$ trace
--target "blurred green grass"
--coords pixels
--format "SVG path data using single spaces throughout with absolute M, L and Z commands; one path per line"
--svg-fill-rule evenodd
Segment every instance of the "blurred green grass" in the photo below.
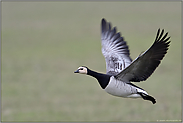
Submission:
M 2 121 L 147 121 L 170 120 L 181 120 L 181 6 L 180 2 L 2 2 L 2 95 L 2 117 Z M 129 45 L 131 56 L 134 59 L 143 51 L 149 48 L 153 42 L 158 28 L 163 28 L 168 31 L 172 41 L 168 52 L 160 65 L 150 78 L 145 82 L 135 83 L 146 90 L 151 95 L 155 97 L 157 101 L 155 105 L 141 99 L 128 99 L 115 97 L 108 94 L 101 89 L 98 83 L 94 78 L 73 73 L 80 65 L 85 65 L 94 70 L 105 73 L 105 61 L 101 53 L 100 34 L 100 22 L 103 17 L 112 23 L 112 26 L 117 26 L 118 31 L 120 31 Z

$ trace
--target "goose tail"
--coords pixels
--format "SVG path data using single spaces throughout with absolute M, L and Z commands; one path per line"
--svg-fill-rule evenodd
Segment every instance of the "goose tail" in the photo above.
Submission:
M 156 102 L 155 98 L 154 98 L 151 96 L 141 92 L 138 92 L 138 93 L 144 100 L 148 100 L 152 102 L 154 105 Z

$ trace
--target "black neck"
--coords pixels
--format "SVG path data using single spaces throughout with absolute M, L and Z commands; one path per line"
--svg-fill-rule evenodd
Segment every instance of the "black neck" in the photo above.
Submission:
M 94 71 L 88 69 L 88 71 L 87 75 L 89 75 L 95 77 L 98 81 L 101 87 L 104 89 L 108 84 L 111 76 L 109 75 L 98 73 Z

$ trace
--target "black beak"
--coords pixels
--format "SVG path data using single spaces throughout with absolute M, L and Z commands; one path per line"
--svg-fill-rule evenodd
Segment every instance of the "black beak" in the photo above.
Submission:
M 79 69 L 75 71 L 73 72 L 75 73 L 79 73 Z

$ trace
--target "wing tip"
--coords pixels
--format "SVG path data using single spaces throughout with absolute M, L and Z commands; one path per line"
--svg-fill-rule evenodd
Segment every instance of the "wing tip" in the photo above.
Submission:
M 160 27 L 157 32 L 156 39 L 155 37 L 155 42 L 161 42 L 159 41 L 164 42 L 167 44 L 168 44 L 172 41 L 168 40 L 170 39 L 170 35 L 169 37 L 166 36 L 170 33 L 168 32 L 167 31 L 164 35 L 164 29 L 161 30 Z
M 102 32 L 106 30 L 107 22 L 105 18 L 102 18 L 101 23 L 102 28 L 101 26 Z
M 104 18 L 102 18 L 102 22 L 105 22 L 107 20 Z

